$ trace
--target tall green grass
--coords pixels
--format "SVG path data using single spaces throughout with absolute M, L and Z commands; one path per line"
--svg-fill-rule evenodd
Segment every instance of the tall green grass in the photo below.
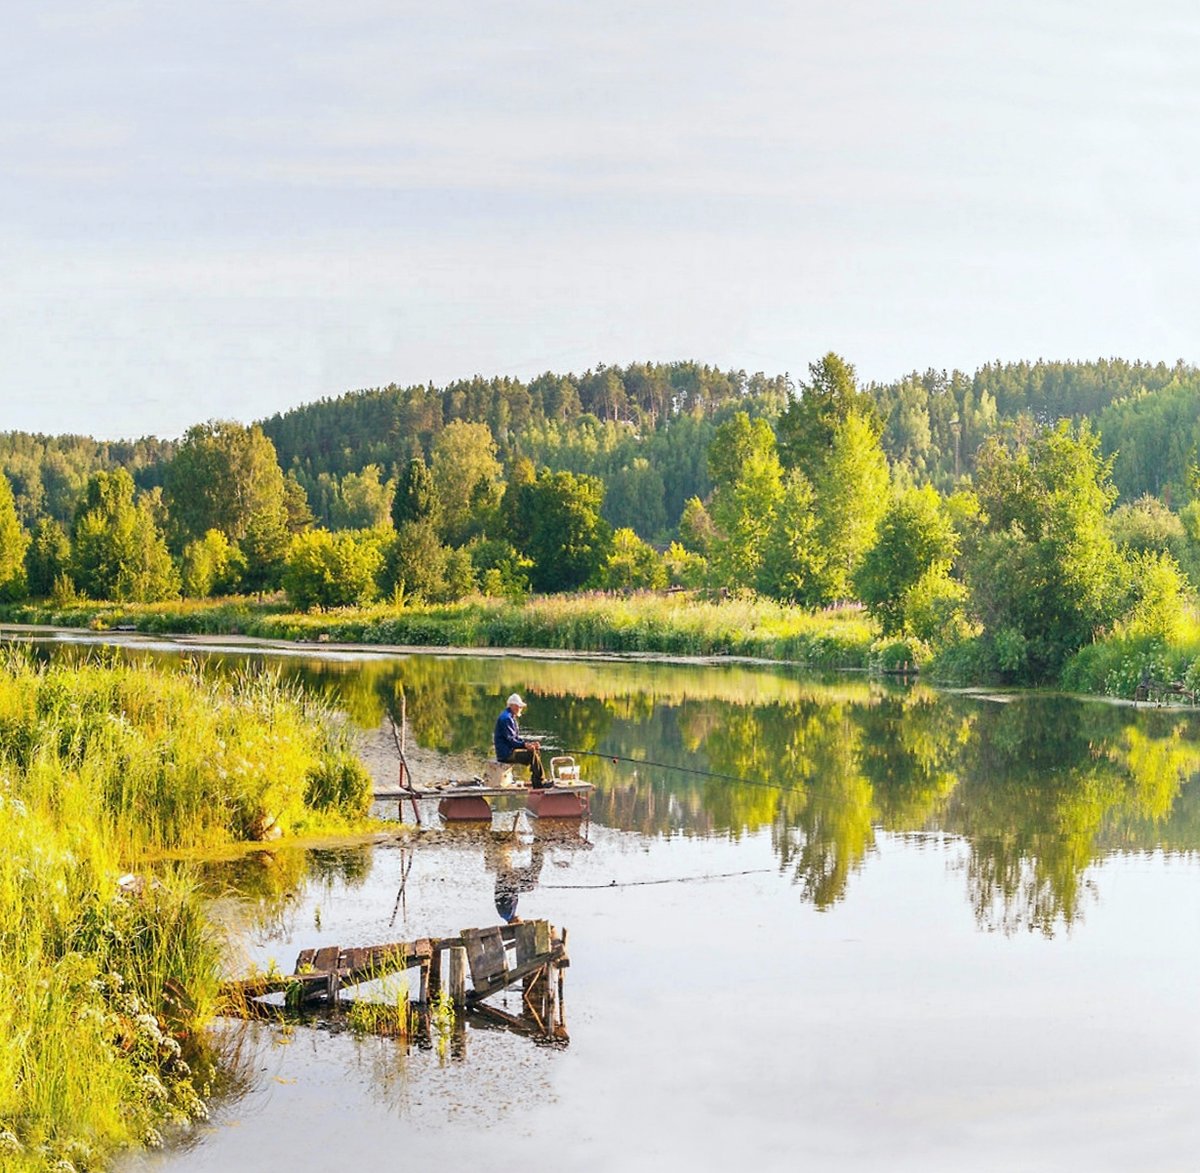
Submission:
M 207 920 L 194 878 L 180 869 L 151 873 L 137 862 L 152 852 L 232 841 L 277 825 L 282 831 L 362 816 L 370 799 L 366 775 L 350 765 L 338 732 L 298 696 L 268 679 L 246 677 L 230 684 L 114 662 L 67 667 L 43 666 L 12 652 L 0 662 L 0 1048 L 0 1169 L 98 1170 L 119 1147 L 158 1141 L 163 1125 L 201 1117 L 210 1064 L 201 1033 L 217 1002 L 221 945 Z
M 104 628 L 131 625 L 142 631 L 187 634 L 238 634 L 265 638 L 442 647 L 517 647 L 602 652 L 708 656 L 731 655 L 797 662 L 815 668 L 866 667 L 877 628 L 860 608 L 815 612 L 763 599 L 738 597 L 718 601 L 687 594 L 665 596 L 647 592 L 624 596 L 597 594 L 536 597 L 521 603 L 478 597 L 451 604 L 374 605 L 370 607 L 291 613 L 278 604 L 241 601 L 117 605 L 82 602 L 56 607 L 27 604 L 0 609 L 0 615 L 10 621 Z

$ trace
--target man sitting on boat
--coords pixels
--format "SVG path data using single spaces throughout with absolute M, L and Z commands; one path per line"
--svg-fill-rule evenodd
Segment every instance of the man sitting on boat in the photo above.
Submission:
M 494 743 L 497 761 L 505 763 L 529 765 L 531 786 L 535 788 L 544 788 L 545 778 L 540 755 L 540 742 L 536 740 L 524 740 L 520 734 L 518 719 L 526 705 L 518 693 L 512 693 L 506 702 L 506 706 L 497 719 L 494 731 Z

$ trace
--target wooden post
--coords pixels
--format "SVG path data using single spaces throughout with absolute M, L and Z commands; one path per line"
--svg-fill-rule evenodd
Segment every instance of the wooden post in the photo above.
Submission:
M 442 961 L 442 950 L 440 945 L 436 940 L 433 944 L 433 950 L 430 960 L 428 989 L 429 997 L 431 1001 L 440 993 L 442 985 L 441 975 Z
M 449 992 L 452 1003 L 457 1009 L 466 1005 L 466 981 L 467 955 L 465 947 L 459 946 L 454 946 L 449 949 Z
M 451 1058 L 456 1061 L 463 1061 L 467 1056 L 466 1015 L 456 1014 L 454 1020 L 450 1048 Z
M 548 1033 L 552 1033 L 558 1016 L 559 965 L 552 962 L 547 965 L 546 976 L 545 1021 Z
M 340 999 L 340 980 L 339 971 L 335 968 L 329 971 L 327 976 L 326 991 L 328 1004 L 331 1008 L 335 1008 L 339 1005 Z

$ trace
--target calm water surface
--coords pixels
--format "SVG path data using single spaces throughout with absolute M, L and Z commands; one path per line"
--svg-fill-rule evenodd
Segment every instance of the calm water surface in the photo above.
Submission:
M 555 839 L 522 823 L 515 842 L 478 832 L 432 832 L 407 845 L 261 852 L 211 869 L 221 915 L 238 924 L 244 961 L 290 969 L 299 948 L 445 935 L 497 921 L 493 900 L 496 874 L 516 869 L 527 881 L 519 912 L 569 927 L 572 964 L 565 987 L 570 1046 L 550 1049 L 505 1031 L 468 1028 L 463 1054 L 303 1027 L 227 1026 L 234 1084 L 187 1145 L 125 1162 L 123 1173 L 414 1167 L 428 1163 L 509 1169 L 534 1161 L 562 1170 L 971 1170 L 1196 1169 L 1200 1142 L 1195 1100 L 1200 1086 L 1200 911 L 1200 727 L 1193 713 L 1148 711 L 1039 695 L 966 697 L 845 677 L 817 680 L 779 669 L 378 655 L 335 659 L 271 658 L 272 666 L 328 696 L 370 730 L 405 696 L 413 739 L 426 749 L 483 759 L 494 717 L 513 688 L 531 700 L 525 726 L 554 735 L 559 745 L 735 776 L 745 783 L 584 757 L 586 776 L 598 785 L 590 828 Z M 244 665 L 247 656 L 206 652 L 214 671 Z

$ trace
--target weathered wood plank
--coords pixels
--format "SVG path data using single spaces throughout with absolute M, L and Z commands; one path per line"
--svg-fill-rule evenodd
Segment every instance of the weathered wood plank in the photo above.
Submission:
M 318 972 L 327 972 L 336 969 L 341 947 L 335 945 L 321 948 L 317 950 L 312 962 L 313 969 Z
M 298 957 L 294 968 L 294 972 L 299 973 L 304 972 L 305 969 L 312 968 L 314 958 L 317 950 L 309 948 L 301 951 Z
M 353 947 L 343 951 L 340 961 L 340 968 L 345 971 L 356 972 L 368 964 L 369 951 L 362 947 Z
M 487 928 L 476 930 L 463 930 L 462 934 L 467 954 L 473 985 L 477 987 L 488 984 L 507 973 L 507 964 L 504 943 L 499 928 Z
M 467 999 L 473 1003 L 496 993 L 549 962 L 557 962 L 558 956 L 555 952 L 534 958 L 508 971 L 499 978 L 483 983 L 475 982 L 473 989 Z
M 537 931 L 536 922 L 528 922 L 515 925 L 516 964 L 520 965 L 529 960 L 539 952 L 536 939 Z

